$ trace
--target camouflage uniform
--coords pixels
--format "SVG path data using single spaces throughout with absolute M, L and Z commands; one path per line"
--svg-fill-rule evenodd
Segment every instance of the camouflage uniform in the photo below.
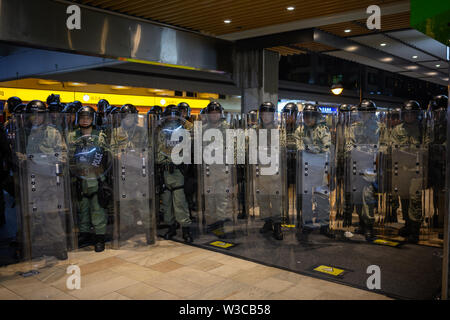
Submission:
M 423 182 L 423 176 L 409 178 L 409 171 L 416 171 L 416 166 L 417 158 L 416 153 L 422 151 L 420 154 L 419 162 L 422 167 L 425 165 L 423 155 L 424 157 L 422 146 L 427 143 L 426 136 L 422 134 L 421 124 L 417 123 L 410 124 L 403 122 L 392 129 L 390 137 L 390 143 L 393 150 L 406 152 L 412 155 L 410 163 L 401 163 L 401 158 L 398 164 L 400 167 L 400 175 L 404 174 L 404 176 L 408 181 L 403 182 L 409 186 L 409 197 L 401 198 L 403 216 L 406 221 L 412 221 L 420 224 L 422 220 L 422 191 L 424 187 Z M 397 212 L 398 206 L 398 201 L 393 203 L 393 213 Z M 416 149 L 416 147 L 420 147 L 420 149 Z
M 374 170 L 374 155 L 378 154 L 378 150 L 380 150 L 380 128 L 377 120 L 374 119 L 376 113 L 370 113 L 371 118 L 364 121 L 359 121 L 353 122 L 346 132 L 346 142 L 347 160 L 356 161 L 358 167 L 361 171 L 354 176 L 356 180 L 352 187 L 357 189 L 351 190 L 353 197 L 353 202 L 356 206 L 356 210 L 359 216 L 360 224 L 365 227 L 372 228 L 375 220 L 374 216 L 374 212 L 377 202 L 376 193 L 378 189 L 376 174 Z M 361 152 L 354 160 L 351 153 L 353 150 Z M 351 168 L 354 163 L 346 163 Z
M 160 127 L 157 136 L 157 157 L 156 162 L 159 167 L 163 169 L 162 178 L 164 182 L 164 190 L 162 196 L 162 204 L 160 208 L 164 216 L 164 221 L 170 225 L 174 225 L 176 221 L 183 227 L 189 227 L 192 222 L 189 215 L 189 209 L 184 190 L 184 183 L 185 179 L 182 170 L 182 166 L 178 166 L 174 165 L 171 159 L 171 151 L 176 143 L 170 141 L 171 137 L 165 133 L 165 129 L 169 129 L 178 127 L 181 125 L 182 130 L 186 128 L 183 122 L 182 126 L 179 120 L 164 122 L 162 127 Z
M 75 170 L 77 177 L 72 179 L 79 187 L 77 191 L 78 196 L 79 228 L 79 233 L 90 233 L 91 225 L 94 229 L 96 235 L 106 235 L 107 217 L 104 209 L 100 204 L 98 198 L 99 184 L 98 179 L 105 180 L 105 178 L 102 174 L 104 168 L 85 167 L 76 163 L 75 157 L 80 148 L 82 148 L 86 141 L 92 146 L 96 146 L 106 150 L 106 136 L 102 131 L 92 130 L 90 136 L 83 136 L 80 127 L 69 134 L 68 141 L 70 152 L 70 157 L 71 167 Z

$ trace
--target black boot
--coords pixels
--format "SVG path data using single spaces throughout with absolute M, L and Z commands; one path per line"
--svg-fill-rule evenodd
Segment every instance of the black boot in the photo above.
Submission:
M 193 242 L 193 238 L 190 229 L 190 227 L 183 227 L 182 230 L 182 236 L 185 242 L 187 243 L 191 243 Z
M 354 233 L 359 234 L 365 234 L 366 232 L 366 228 L 365 224 L 363 220 L 360 220 L 359 223 L 359 227 L 356 229 L 355 229 Z
M 164 239 L 167 240 L 171 240 L 176 234 L 177 225 L 176 224 L 172 224 L 169 228 L 166 234 L 164 235 Z
M 59 260 L 67 260 L 68 258 L 67 249 L 63 243 L 59 243 L 54 245 L 54 256 Z
M 417 222 L 410 221 L 409 226 L 409 228 L 408 243 L 417 244 L 419 241 L 420 229 L 421 223 Z
M 264 226 L 260 229 L 260 233 L 267 233 L 273 231 L 273 225 L 272 221 L 268 220 L 266 220 Z
M 95 238 L 95 252 L 101 252 L 105 250 L 105 236 L 103 235 L 96 235 Z
M 283 240 L 283 234 L 282 232 L 281 223 L 274 223 L 273 226 L 273 237 L 277 240 Z
M 83 232 L 79 234 L 78 243 L 78 247 L 84 247 L 90 245 L 92 245 L 92 237 L 91 233 L 87 232 Z
M 409 236 L 410 232 L 409 220 L 406 220 L 405 223 L 405 227 L 404 225 L 401 229 L 400 227 L 399 234 L 400 236 L 406 238 Z
M 336 237 L 335 234 L 332 233 L 329 227 L 330 226 L 322 226 L 320 229 L 320 234 L 324 235 L 329 238 L 334 239 Z
M 374 236 L 373 226 L 369 225 L 370 226 L 365 226 L 364 236 L 365 236 L 366 241 L 371 242 L 374 240 L 375 240 L 375 234 Z

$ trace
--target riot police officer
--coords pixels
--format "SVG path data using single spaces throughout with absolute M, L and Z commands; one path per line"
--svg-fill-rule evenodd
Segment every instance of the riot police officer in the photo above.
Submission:
M 306 104 L 303 109 L 303 124 L 297 128 L 294 135 L 296 140 L 299 153 L 297 157 L 299 173 L 297 175 L 299 188 L 297 194 L 302 214 L 302 232 L 305 238 L 315 229 L 319 228 L 321 234 L 331 237 L 333 237 L 329 230 L 330 213 L 329 188 L 329 169 L 331 146 L 331 136 L 329 128 L 324 122 L 320 109 L 316 105 Z
M 235 167 L 234 164 L 228 164 L 224 157 L 224 154 L 216 154 L 222 161 L 217 161 L 210 159 L 204 159 L 201 169 L 201 174 L 202 183 L 199 183 L 199 193 L 202 197 L 204 205 L 204 220 L 206 224 L 206 232 L 211 233 L 220 238 L 227 238 L 231 231 L 229 225 L 233 218 L 233 211 L 237 206 L 236 202 L 237 198 L 234 192 L 237 183 L 234 172 Z M 202 129 L 203 135 L 207 134 L 210 130 L 217 130 L 221 133 L 222 137 L 226 137 L 226 130 L 230 128 L 230 124 L 224 119 L 224 110 L 220 103 L 212 101 L 207 106 L 202 117 L 203 122 Z M 204 141 L 204 149 L 207 147 L 208 143 Z M 211 153 L 217 151 L 210 149 Z M 225 150 L 225 146 L 221 147 Z
M 105 238 L 107 223 L 107 218 L 104 207 L 106 207 L 102 186 L 106 179 L 105 175 L 108 168 L 108 156 L 106 144 L 106 137 L 104 133 L 94 128 L 96 121 L 96 114 L 94 108 L 87 106 L 83 106 L 77 112 L 76 124 L 78 128 L 69 134 L 68 140 L 70 151 L 70 158 L 71 170 L 74 176 L 76 191 L 78 198 L 79 224 L 79 245 L 91 244 L 91 225 L 95 234 L 95 252 L 103 252 L 105 248 Z
M 397 201 L 393 203 L 392 211 L 396 214 L 398 207 L 398 198 L 400 195 L 403 218 L 405 222 L 405 226 L 399 231 L 400 235 L 407 238 L 409 243 L 417 243 L 419 240 L 419 235 L 422 218 L 422 192 L 425 186 L 423 170 L 426 162 L 424 149 L 424 145 L 428 143 L 422 122 L 422 111 L 418 102 L 412 100 L 405 102 L 401 109 L 401 118 L 402 122 L 391 129 L 390 137 L 392 165 L 394 166 L 391 171 L 394 175 L 392 181 L 392 192 Z
M 60 95 L 59 95 L 52 94 L 48 96 L 46 101 L 47 105 L 48 106 L 53 103 L 61 104 L 60 103 Z
M 339 106 L 338 113 L 338 117 L 336 131 L 336 137 L 334 142 L 336 146 L 336 192 L 337 210 L 336 219 L 340 224 L 342 221 L 342 227 L 347 227 L 351 226 L 352 222 L 351 193 L 348 189 L 348 180 L 349 176 L 347 173 L 348 167 L 346 166 L 345 155 L 345 129 L 349 123 L 349 116 L 352 106 L 349 104 L 343 104 Z
M 33 100 L 26 106 L 26 113 L 29 121 L 29 125 L 25 145 L 26 154 L 18 154 L 19 159 L 30 163 L 23 167 L 28 169 L 27 179 L 31 177 L 32 190 L 27 195 L 27 202 L 25 211 L 29 214 L 30 224 L 31 258 L 49 254 L 61 260 L 67 260 L 67 252 L 66 235 L 63 222 L 63 216 L 66 206 L 62 203 L 65 192 L 64 185 L 61 180 L 63 176 L 61 168 L 67 159 L 67 147 L 61 134 L 55 127 L 50 125 L 47 109 L 44 103 L 38 100 Z M 52 175 L 46 172 L 53 172 Z
M 284 237 L 281 226 L 283 209 L 284 187 L 282 179 L 284 167 L 281 161 L 281 152 L 278 150 L 278 154 L 272 155 L 277 159 L 276 172 L 272 174 L 263 175 L 260 171 L 266 166 L 258 163 L 254 176 L 255 181 L 254 186 L 256 190 L 255 197 L 255 201 L 259 204 L 260 214 L 260 218 L 265 222 L 259 232 L 264 233 L 271 232 L 273 236 L 276 240 L 283 240 Z M 258 113 L 258 124 L 256 128 L 259 137 L 260 130 L 266 130 L 267 134 L 267 154 L 277 151 L 272 144 L 272 140 L 273 130 L 278 130 L 279 138 L 279 146 L 280 150 L 284 150 L 286 143 L 284 134 L 281 132 L 281 126 L 277 117 L 278 113 L 274 104 L 270 102 L 265 102 L 259 106 Z M 259 148 L 265 147 L 258 143 Z
M 113 123 L 113 132 L 111 136 L 111 148 L 114 154 L 115 160 L 117 165 L 115 167 L 119 170 L 115 184 L 115 190 L 118 195 L 115 199 L 119 199 L 119 235 L 121 240 L 127 239 L 139 233 L 145 233 L 147 237 L 147 244 L 152 242 L 149 236 L 149 231 L 150 215 L 149 210 L 150 190 L 147 170 L 150 164 L 149 160 L 148 137 L 147 123 L 144 117 L 139 117 L 138 111 L 134 105 L 130 104 L 126 104 L 121 107 L 118 115 L 114 116 Z
M 106 111 L 110 105 L 108 101 L 104 99 L 101 99 L 97 104 L 97 122 L 96 124 L 98 128 L 102 128 L 105 124 L 105 119 Z
M 428 122 L 430 144 L 429 153 L 429 173 L 428 171 L 430 186 L 433 192 L 433 200 L 434 212 L 432 224 L 435 228 L 443 225 L 445 215 L 447 214 L 445 210 L 445 183 L 446 161 L 447 135 L 447 119 L 448 97 L 444 95 L 440 95 L 433 97 L 428 106 Z
M 196 195 L 196 191 L 195 170 L 194 166 L 189 166 L 189 170 L 185 174 L 185 192 L 191 214 L 191 219 L 193 219 L 192 212 L 196 210 L 196 206 L 194 200 Z M 194 125 L 191 121 L 191 109 L 188 103 L 182 102 L 177 105 L 177 108 L 181 114 L 181 117 L 185 119 L 185 125 L 186 129 L 190 131 L 191 137 L 193 139 L 193 129 Z M 192 151 L 193 153 L 193 148 Z
M 10 97 L 7 101 L 4 110 L 4 119 L 5 121 L 8 120 L 13 111 L 18 105 L 22 104 L 22 100 L 20 98 L 16 97 Z
M 78 106 L 72 103 L 70 103 L 61 111 L 64 115 L 65 123 L 65 129 L 69 132 L 73 131 L 76 127 L 75 123 L 76 119 L 76 115 L 78 110 Z
M 348 163 L 347 164 L 349 168 L 354 168 L 351 173 L 350 186 L 352 194 L 352 204 L 354 204 L 359 218 L 359 233 L 364 234 L 367 241 L 372 241 L 374 238 L 374 230 L 375 216 L 374 212 L 378 202 L 376 192 L 378 192 L 377 170 L 374 159 L 378 157 L 381 144 L 380 137 L 380 130 L 378 120 L 376 116 L 376 104 L 369 100 L 365 99 L 358 105 L 357 109 L 352 108 L 350 116 L 351 124 L 347 131 L 345 139 Z
M 163 189 L 161 210 L 164 216 L 164 221 L 169 225 L 169 229 L 164 236 L 165 240 L 170 240 L 176 235 L 177 223 L 181 224 L 182 230 L 182 237 L 188 243 L 194 242 L 190 229 L 192 222 L 190 218 L 188 205 L 184 191 L 184 164 L 179 165 L 175 165 L 172 159 L 172 150 L 178 142 L 170 140 L 176 130 L 187 130 L 184 126 L 184 119 L 181 118 L 181 114 L 175 105 L 168 105 L 165 109 L 162 115 L 161 123 L 158 129 L 157 142 L 157 165 L 160 171 L 160 175 L 163 185 Z

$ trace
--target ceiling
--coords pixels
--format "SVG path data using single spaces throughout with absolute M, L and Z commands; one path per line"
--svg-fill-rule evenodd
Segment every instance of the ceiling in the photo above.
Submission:
M 376 4 L 383 5 L 402 2 L 398 0 L 329 0 L 321 1 L 319 6 L 317 0 L 256 0 L 154 0 L 76 0 L 75 2 L 103 9 L 176 26 L 216 36 L 290 22 L 330 15 L 334 15 L 356 10 L 365 10 L 368 6 Z M 223 22 L 228 19 L 232 22 L 228 24 Z M 292 11 L 287 10 L 288 7 L 295 7 Z
M 446 85 L 448 81 L 447 47 L 417 31 L 410 28 L 409 1 L 389 0 L 327 0 L 319 2 L 315 0 L 238 0 L 91 0 L 75 0 L 74 2 L 101 10 L 119 13 L 169 25 L 229 40 L 238 40 L 263 37 L 289 31 L 303 30 L 311 28 L 347 41 L 347 46 L 340 46 L 335 43 L 317 40 L 301 43 L 277 44 L 268 49 L 284 55 L 295 55 L 310 52 L 319 52 L 408 76 Z M 365 11 L 369 5 L 379 5 L 381 9 L 381 30 L 369 30 L 366 26 L 366 20 L 369 15 Z M 286 9 L 293 6 L 292 12 Z M 387 44 L 382 48 L 381 43 Z M 230 19 L 230 23 L 223 22 Z

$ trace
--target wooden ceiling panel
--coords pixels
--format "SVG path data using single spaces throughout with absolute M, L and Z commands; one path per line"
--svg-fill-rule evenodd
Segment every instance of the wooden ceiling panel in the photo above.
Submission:
M 233 32 L 246 30 L 311 18 L 361 9 L 366 9 L 369 5 L 397 3 L 402 1 L 396 0 L 327 0 L 319 2 L 315 0 L 261 0 L 257 1 L 251 0 L 170 0 L 163 1 L 153 0 L 78 0 L 76 2 L 104 9 L 135 16 L 214 35 L 221 35 Z M 294 6 L 296 10 L 290 11 L 285 9 L 289 6 Z M 226 25 L 223 21 L 231 18 L 231 23 Z M 397 23 L 395 19 L 389 22 L 393 27 Z
M 381 30 L 371 30 L 367 29 L 365 20 L 350 21 L 348 22 L 328 25 L 319 27 L 322 30 L 328 32 L 341 37 L 348 37 L 360 35 L 368 34 L 376 32 L 384 32 L 389 31 L 410 28 L 410 15 L 408 11 L 403 13 L 383 16 L 381 18 Z M 350 28 L 351 32 L 347 33 L 343 31 Z
M 291 55 L 302 54 L 306 53 L 307 52 L 303 51 L 289 47 L 283 46 L 276 46 L 278 47 L 274 47 L 267 49 L 273 51 L 280 53 L 280 55 L 285 56 Z
M 306 49 L 310 51 L 319 52 L 327 51 L 336 50 L 336 48 L 329 46 L 316 42 L 306 42 L 304 43 L 297 44 L 293 45 L 301 49 Z

